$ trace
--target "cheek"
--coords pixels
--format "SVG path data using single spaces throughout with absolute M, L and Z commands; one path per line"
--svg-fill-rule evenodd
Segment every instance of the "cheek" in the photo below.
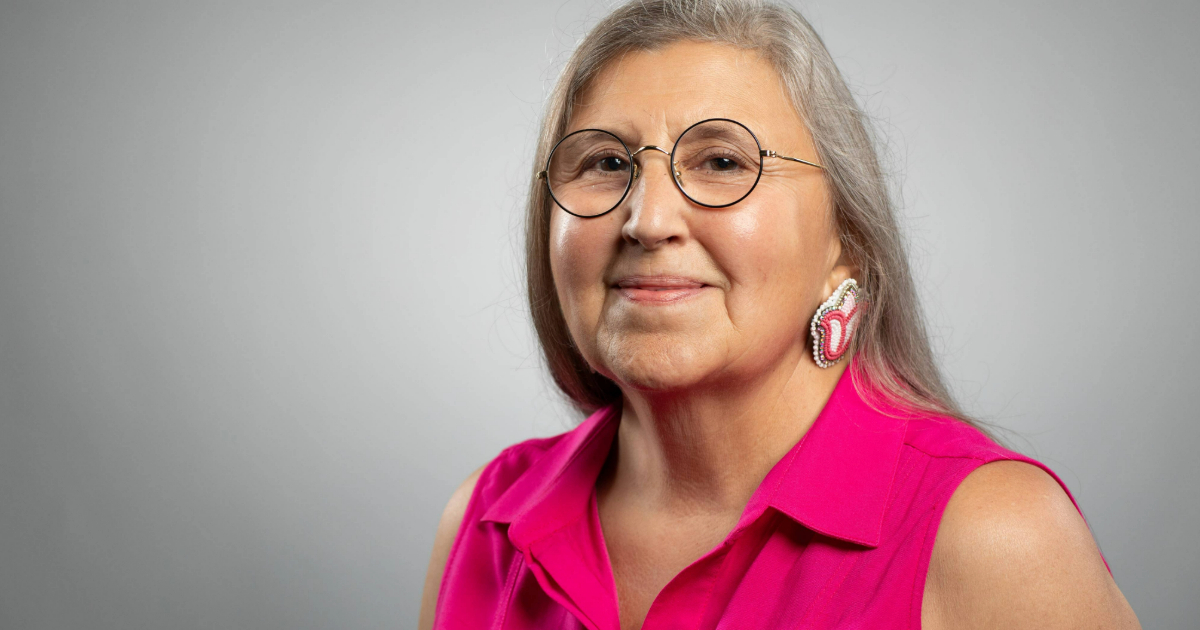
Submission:
M 707 240 L 711 254 L 727 275 L 730 283 L 728 306 L 734 324 L 749 325 L 751 320 L 776 318 L 779 313 L 800 310 L 819 289 L 828 271 L 829 240 L 832 236 L 824 206 L 816 199 L 804 199 L 798 208 L 795 194 L 775 197 L 763 195 L 755 205 L 721 217 L 707 226 L 714 231 Z
M 595 320 L 587 312 L 598 309 L 604 298 L 605 286 L 603 280 L 608 258 L 607 221 L 601 218 L 582 220 L 556 213 L 551 219 L 549 255 L 556 288 L 566 321 L 574 330 L 580 320 Z

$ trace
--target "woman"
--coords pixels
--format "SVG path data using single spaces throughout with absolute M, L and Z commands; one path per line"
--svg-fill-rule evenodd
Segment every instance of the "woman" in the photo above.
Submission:
M 558 386 L 589 417 L 570 433 L 514 445 L 471 476 L 450 500 L 439 528 L 422 606 L 421 628 L 657 628 L 1138 628 L 1066 486 L 1043 464 L 999 446 L 955 407 L 935 367 L 918 312 L 915 291 L 871 138 L 839 73 L 809 25 L 791 9 L 756 2 L 668 1 L 629 3 L 594 28 L 563 71 L 543 125 L 527 223 L 529 300 L 545 358 Z

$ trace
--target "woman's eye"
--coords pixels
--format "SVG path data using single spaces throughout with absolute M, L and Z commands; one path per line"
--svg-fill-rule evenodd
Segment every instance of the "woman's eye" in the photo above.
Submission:
M 736 169 L 738 166 L 737 162 L 727 157 L 715 157 L 710 160 L 710 168 L 717 171 L 726 171 Z
M 743 169 L 743 162 L 735 157 L 727 155 L 718 155 L 709 154 L 694 162 L 698 170 L 704 171 L 710 173 L 732 173 Z
M 598 165 L 601 170 L 606 171 L 621 171 L 626 169 L 626 160 L 618 157 L 606 157 L 599 160 Z
M 596 155 L 584 160 L 580 170 L 580 174 L 590 173 L 594 175 L 598 173 L 602 174 L 613 173 L 622 173 L 628 171 L 629 167 L 628 160 L 623 157 L 614 155 L 602 156 L 604 155 Z

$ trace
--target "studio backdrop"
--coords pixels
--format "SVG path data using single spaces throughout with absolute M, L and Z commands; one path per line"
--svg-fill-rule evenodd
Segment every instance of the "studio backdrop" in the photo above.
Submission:
M 517 440 L 563 432 L 578 420 L 544 376 L 523 298 L 521 216 L 538 120 L 549 85 L 577 39 L 609 6 L 580 0 L 502 2 L 0 2 L 0 629 L 412 628 L 436 523 L 449 494 L 471 471 Z M 1184 0 L 1132 3 L 811 1 L 801 4 L 883 135 L 936 346 L 955 391 L 971 414 L 1011 430 L 1000 437 L 1053 468 L 1074 492 L 1119 585 L 1146 628 L 1192 628 L 1200 614 L 1200 461 L 1197 411 L 1200 233 L 1200 3 Z

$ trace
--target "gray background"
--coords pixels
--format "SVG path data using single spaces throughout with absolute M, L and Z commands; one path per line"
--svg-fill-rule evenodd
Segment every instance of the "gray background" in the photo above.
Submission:
M 519 211 L 542 97 L 572 44 L 605 10 L 604 3 L 555 1 L 407 6 L 402 3 L 48 2 L 0 3 L 0 628 L 389 628 L 413 626 L 434 526 L 448 494 L 469 472 L 512 442 L 562 431 L 574 422 L 541 373 L 521 298 Z M 1200 137 L 1200 3 L 887 1 L 809 2 L 804 7 L 888 140 L 937 343 L 955 387 L 970 410 L 1019 433 L 1014 446 L 1052 466 L 1074 491 L 1123 591 L 1147 628 L 1191 628 L 1199 616 L 1200 522 L 1196 351 Z

